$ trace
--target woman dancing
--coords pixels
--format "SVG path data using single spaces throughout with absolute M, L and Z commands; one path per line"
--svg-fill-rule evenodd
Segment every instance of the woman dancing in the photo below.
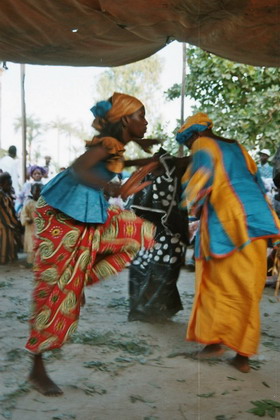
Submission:
M 26 347 L 33 355 L 33 363 L 29 378 L 30 382 L 44 395 L 61 395 L 62 391 L 47 374 L 42 357 L 42 353 L 62 346 L 77 328 L 81 304 L 84 299 L 83 291 L 85 286 L 92 285 L 102 279 L 122 271 L 142 247 L 147 248 L 153 247 L 154 225 L 138 217 L 131 211 L 110 206 L 106 198 L 121 194 L 121 188 L 118 184 L 110 183 L 111 179 L 123 170 L 125 164 L 142 165 L 156 159 L 151 158 L 128 162 L 124 162 L 125 145 L 133 139 L 140 143 L 146 131 L 147 123 L 144 106 L 139 100 L 126 94 L 114 93 L 109 100 L 98 102 L 91 110 L 95 117 L 92 125 L 101 133 L 88 142 L 86 152 L 75 161 L 70 168 L 60 173 L 45 186 L 37 203 L 35 220 L 36 228 L 34 269 L 35 281 L 33 296 L 33 312 L 30 323 L 31 327 L 30 335 Z M 143 187 L 138 185 L 136 191 Z M 129 185 L 124 184 L 127 191 Z

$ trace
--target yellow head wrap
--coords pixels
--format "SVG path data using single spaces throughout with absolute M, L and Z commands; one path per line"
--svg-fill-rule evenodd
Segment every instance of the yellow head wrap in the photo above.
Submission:
M 132 114 L 144 106 L 143 105 L 138 99 L 132 96 L 125 94 L 115 92 L 112 97 L 112 107 L 108 112 L 106 116 L 106 119 L 111 122 L 116 122 L 118 121 L 124 116 Z
M 129 95 L 115 92 L 112 97 L 111 101 L 101 101 L 91 108 L 91 110 L 95 117 L 95 119 L 93 123 L 93 127 L 100 131 L 104 125 L 108 122 L 114 123 L 119 121 L 124 116 L 132 114 L 140 109 L 143 105 L 141 101 L 134 97 Z
M 187 118 L 185 122 L 179 130 L 176 136 L 176 140 L 181 144 L 185 143 L 193 134 L 200 132 L 213 127 L 213 123 L 206 113 L 203 113 L 199 112 Z

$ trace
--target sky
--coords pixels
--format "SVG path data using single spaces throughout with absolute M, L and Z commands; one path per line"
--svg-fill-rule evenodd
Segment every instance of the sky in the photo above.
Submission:
M 90 109 L 93 105 L 94 87 L 96 76 L 107 69 L 103 67 L 77 67 L 59 66 L 25 65 L 25 71 L 26 113 L 40 119 L 43 123 L 56 120 L 58 118 L 73 123 L 82 123 L 86 129 L 91 127 L 92 117 Z M 22 151 L 22 140 L 20 131 L 16 132 L 14 128 L 15 121 L 21 114 L 20 64 L 7 62 L 8 69 L 1 73 L 1 119 L 0 132 L 1 148 L 6 149 L 13 144 L 17 146 L 19 156 Z M 157 53 L 163 60 L 163 71 L 161 76 L 162 94 L 161 109 L 164 119 L 164 123 L 169 122 L 170 130 L 175 127 L 175 120 L 181 117 L 181 103 L 180 99 L 170 102 L 166 102 L 163 95 L 164 91 L 175 83 L 181 83 L 182 77 L 182 44 L 174 41 Z M 48 131 L 47 136 L 42 136 L 39 145 L 42 156 L 49 154 L 61 166 L 66 166 L 72 158 L 64 144 L 60 145 L 60 151 L 57 146 L 56 136 Z M 186 103 L 185 108 L 189 108 Z M 81 141 L 82 148 L 84 143 Z

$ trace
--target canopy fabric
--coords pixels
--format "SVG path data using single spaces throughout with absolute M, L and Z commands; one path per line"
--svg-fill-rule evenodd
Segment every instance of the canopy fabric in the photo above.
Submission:
M 153 54 L 173 40 L 190 43 L 220 56 L 239 62 L 255 65 L 280 67 L 280 0 L 0 0 L 0 60 L 20 63 L 77 66 L 119 66 L 143 59 Z

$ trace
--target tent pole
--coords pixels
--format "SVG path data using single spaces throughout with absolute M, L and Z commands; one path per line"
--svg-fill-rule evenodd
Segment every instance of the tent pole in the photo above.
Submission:
M 0 70 L 0 150 L 2 147 L 2 75 L 4 71 L 4 70 L 3 66 Z
M 180 120 L 182 126 L 184 122 L 184 109 L 185 93 L 186 73 L 186 43 L 183 42 L 182 45 L 182 72 L 181 91 L 181 113 Z M 181 145 L 179 146 L 178 155 L 179 157 L 183 157 L 184 156 L 183 149 L 183 145 Z
M 26 161 L 26 113 L 25 92 L 25 64 L 20 64 L 20 69 L 21 91 L 21 109 L 22 131 L 22 182 L 24 183 L 26 180 L 26 166 L 27 168 Z

